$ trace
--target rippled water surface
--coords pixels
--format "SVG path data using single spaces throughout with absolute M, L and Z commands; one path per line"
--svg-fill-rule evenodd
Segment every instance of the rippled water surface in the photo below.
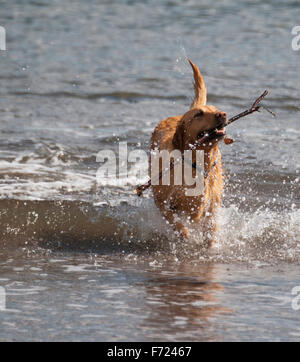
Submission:
M 300 222 L 299 69 L 300 54 L 291 49 L 291 30 L 300 20 L 300 4 L 296 1 L 201 1 L 129 1 L 1 0 L 0 24 L 7 32 L 7 50 L 0 53 L 0 340 L 58 340 L 149 341 L 300 340 L 300 315 L 293 301 L 292 289 L 300 284 Z M 96 172 L 100 168 L 95 155 L 104 148 L 118 151 L 119 141 L 128 142 L 129 150 L 139 149 L 148 150 L 151 133 L 158 121 L 168 116 L 181 114 L 187 110 L 192 98 L 192 76 L 186 61 L 186 55 L 198 65 L 205 78 L 208 91 L 208 101 L 232 116 L 247 108 L 264 89 L 271 91 L 264 104 L 277 114 L 275 119 L 267 112 L 256 113 L 233 124 L 228 131 L 237 141 L 229 146 L 221 145 L 226 181 L 223 203 L 218 216 L 219 230 L 217 243 L 209 252 L 201 249 L 201 233 L 195 229 L 189 242 L 179 243 L 157 212 L 149 191 L 139 200 L 131 192 L 137 181 L 132 176 L 100 188 L 96 181 Z M 1 290 L 5 292 L 5 309 L 1 303 Z

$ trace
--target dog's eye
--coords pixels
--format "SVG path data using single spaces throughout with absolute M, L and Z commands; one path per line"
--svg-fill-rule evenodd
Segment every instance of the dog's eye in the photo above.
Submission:
M 202 111 L 197 112 L 194 116 L 194 118 L 198 118 L 203 116 L 204 112 Z

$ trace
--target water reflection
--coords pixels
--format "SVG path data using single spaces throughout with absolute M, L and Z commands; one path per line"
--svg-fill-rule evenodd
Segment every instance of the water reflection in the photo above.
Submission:
M 218 340 L 218 336 L 215 330 L 218 315 L 233 312 L 221 305 L 220 297 L 224 288 L 221 284 L 217 283 L 217 272 L 213 264 L 198 265 L 197 268 L 189 264 L 182 263 L 176 271 L 167 273 L 165 277 L 161 274 L 158 276 L 150 277 L 149 283 L 146 287 L 147 296 L 145 302 L 148 315 L 142 326 L 145 327 L 155 329 L 157 334 L 157 339 L 160 336 L 170 336 L 170 340 L 187 340 L 191 341 L 204 340 Z

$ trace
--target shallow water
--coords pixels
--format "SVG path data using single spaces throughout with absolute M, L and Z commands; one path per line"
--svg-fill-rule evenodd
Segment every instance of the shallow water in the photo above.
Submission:
M 87 255 L 67 252 L 63 253 L 44 253 L 39 250 L 23 251 L 8 250 L 0 254 L 1 282 L 6 287 L 7 299 L 7 310 L 1 313 L 1 340 L 66 341 L 233 341 L 238 340 L 275 341 L 298 341 L 300 334 L 300 320 L 299 311 L 293 309 L 291 292 L 295 285 L 299 285 L 299 264 L 268 267 L 262 263 L 251 265 L 234 263 L 229 265 L 214 263 L 199 263 L 199 260 L 190 258 L 184 262 L 174 261 L 174 258 L 159 256 L 154 261 L 152 256 L 120 255 Z
M 300 340 L 300 313 L 292 308 L 292 289 L 300 284 L 299 267 L 300 262 L 299 109 L 299 53 L 291 49 L 291 30 L 300 18 L 300 3 L 292 1 L 241 2 L 230 0 L 211 5 L 209 1 L 164 2 L 112 1 L 26 1 L 1 1 L 0 25 L 6 26 L 8 51 L 0 51 L 0 204 L 0 285 L 6 291 L 6 311 L 0 311 L 0 340 L 158 340 L 162 341 L 235 340 Z M 208 101 L 232 116 L 245 109 L 266 88 L 271 93 L 263 103 L 278 115 L 273 117 L 265 111 L 236 122 L 227 130 L 237 141 L 231 146 L 221 145 L 226 176 L 224 200 L 219 216 L 220 231 L 217 242 L 210 252 L 201 249 L 201 234 L 194 229 L 189 243 L 178 243 L 156 209 L 149 192 L 140 200 L 131 193 L 137 181 L 132 177 L 100 188 L 96 181 L 97 153 L 104 149 L 118 150 L 119 141 L 127 141 L 129 150 L 139 149 L 148 150 L 151 131 L 160 119 L 186 111 L 192 98 L 192 76 L 185 59 L 186 55 L 198 64 L 208 87 Z

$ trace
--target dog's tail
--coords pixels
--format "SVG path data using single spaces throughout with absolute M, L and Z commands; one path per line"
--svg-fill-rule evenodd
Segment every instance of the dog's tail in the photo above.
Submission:
M 189 59 L 187 59 L 191 66 L 193 70 L 194 80 L 194 90 L 195 94 L 194 99 L 191 105 L 191 109 L 196 107 L 205 105 L 206 103 L 206 98 L 207 94 L 205 84 L 201 74 L 197 66 Z

